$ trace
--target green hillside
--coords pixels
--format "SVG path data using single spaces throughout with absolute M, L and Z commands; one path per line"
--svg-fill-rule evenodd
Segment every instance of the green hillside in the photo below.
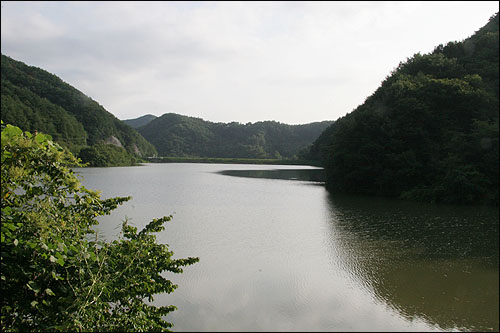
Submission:
M 417 54 L 398 66 L 382 83 L 379 88 L 352 112 L 341 118 L 321 134 L 312 147 L 309 156 L 320 159 L 327 172 L 327 185 L 329 189 L 347 192 L 399 197 L 436 202 L 461 203 L 494 203 L 498 205 L 499 150 L 499 21 L 497 12 L 486 25 L 469 38 L 462 41 L 440 45 L 430 54 Z
M 273 121 L 267 121 L 243 124 L 235 122 L 229 123 L 214 123 L 198 118 L 190 117 L 172 113 L 167 113 L 153 120 L 138 130 L 145 138 L 155 146 L 160 156 L 193 157 L 242 158 L 294 158 L 303 149 L 307 148 L 331 122 L 325 121 L 302 125 L 289 125 Z
M 100 152 L 105 143 L 112 143 L 114 148 L 106 147 L 102 157 L 122 154 L 139 157 L 153 156 L 156 152 L 153 146 L 149 143 L 137 132 L 122 122 L 89 97 L 52 74 L 42 69 L 30 66 L 2 54 L 1 61 L 1 120 L 31 132 L 37 131 L 49 134 L 58 142 L 69 148 L 73 152 L 77 154 L 83 149 L 92 147 Z M 122 152 L 120 146 L 128 153 Z M 121 165 L 129 162 L 120 162 Z M 113 154 L 108 154 L 111 149 Z
M 137 118 L 122 120 L 122 121 L 128 125 L 133 128 L 138 128 L 147 124 L 151 121 L 157 118 L 157 116 L 149 114 Z

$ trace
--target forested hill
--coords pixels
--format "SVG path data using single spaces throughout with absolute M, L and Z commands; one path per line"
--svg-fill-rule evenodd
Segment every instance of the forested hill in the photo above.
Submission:
M 141 156 L 151 156 L 156 153 L 155 148 L 136 131 L 118 119 L 89 97 L 54 75 L 44 70 L 27 65 L 2 54 L 1 59 L 1 119 L 6 123 L 18 126 L 25 131 L 37 131 L 52 135 L 54 140 L 68 147 L 73 152 L 77 154 L 84 149 L 83 157 L 88 159 L 102 148 L 106 151 L 100 158 L 105 160 L 111 148 L 103 143 L 114 143 L 113 149 L 120 153 L 115 147 L 123 146 L 130 155 Z
M 322 133 L 311 149 L 310 156 L 321 159 L 327 174 L 327 186 L 331 189 L 349 192 L 401 197 L 436 202 L 463 203 L 493 203 L 498 205 L 499 165 L 499 21 L 497 12 L 485 26 L 465 40 L 437 46 L 431 54 L 417 54 L 398 66 L 382 83 L 378 89 L 353 111 L 340 119 Z
M 289 125 L 273 121 L 267 121 L 243 124 L 235 122 L 227 123 L 214 123 L 198 118 L 190 117 L 172 113 L 168 113 L 151 121 L 137 130 L 150 142 L 155 146 L 160 156 L 193 157 L 220 157 L 243 158 L 294 158 L 303 149 L 307 148 L 332 121 L 326 121 L 300 125 Z
M 157 116 L 149 114 L 136 118 L 123 120 L 123 122 L 133 128 L 138 128 L 147 124 L 151 121 L 157 118 Z

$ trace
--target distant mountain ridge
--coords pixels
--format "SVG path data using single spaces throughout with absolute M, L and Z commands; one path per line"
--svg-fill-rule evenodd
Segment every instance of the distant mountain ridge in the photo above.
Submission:
M 155 146 L 160 156 L 191 157 L 270 158 L 294 158 L 303 150 L 308 148 L 324 129 L 334 122 L 324 121 L 301 125 L 289 125 L 273 121 L 266 121 L 244 124 L 235 122 L 227 123 L 215 123 L 198 118 L 185 116 L 173 113 L 167 113 L 151 121 L 145 125 L 137 129 L 145 138 Z
M 129 154 L 141 157 L 152 156 L 156 154 L 155 148 L 136 131 L 118 119 L 95 101 L 56 76 L 42 69 L 27 65 L 2 54 L 1 59 L 1 118 L 4 122 L 17 126 L 26 131 L 37 131 L 49 134 L 57 141 L 65 145 L 77 154 L 82 148 L 96 145 L 111 144 L 117 147 L 123 147 Z
M 149 114 L 145 115 L 144 115 L 137 118 L 122 120 L 125 123 L 133 128 L 137 129 L 138 128 L 147 124 L 151 121 L 157 118 L 157 116 Z

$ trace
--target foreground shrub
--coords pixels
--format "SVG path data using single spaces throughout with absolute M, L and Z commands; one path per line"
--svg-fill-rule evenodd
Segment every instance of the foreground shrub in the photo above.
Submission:
M 154 234 L 163 230 L 165 222 L 171 220 L 170 216 L 152 220 L 141 232 L 124 222 L 121 236 L 117 240 L 110 242 L 98 239 L 92 227 L 98 224 L 97 217 L 108 214 L 120 204 L 131 198 L 127 197 L 101 199 L 98 193 L 83 187 L 69 166 L 81 165 L 76 158 L 51 140 L 50 135 L 32 134 L 7 124 L 2 130 L 1 139 L 1 317 L 2 331 L 163 331 L 173 327 L 164 318 L 176 306 L 155 306 L 150 304 L 155 294 L 172 292 L 177 286 L 163 276 L 164 272 L 182 273 L 182 267 L 197 262 L 199 258 L 172 259 L 173 254 L 165 244 L 158 244 Z

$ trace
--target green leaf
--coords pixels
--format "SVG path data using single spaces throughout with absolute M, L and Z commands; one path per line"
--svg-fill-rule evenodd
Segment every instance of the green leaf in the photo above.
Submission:
M 47 139 L 46 135 L 42 134 L 43 133 L 38 133 L 35 137 L 35 141 L 40 144 L 41 144 L 47 141 Z
M 16 230 L 16 225 L 15 227 L 14 223 L 10 222 L 6 223 L 2 223 L 2 227 L 3 226 L 13 231 Z
M 5 132 L 8 136 L 12 136 L 12 137 L 16 136 L 20 136 L 23 134 L 22 130 L 18 127 L 7 124 L 7 125 L 3 132 Z
M 60 266 L 64 266 L 65 261 L 64 261 L 62 257 L 56 260 L 58 261 L 56 261 Z
M 37 294 L 40 290 L 39 286 L 33 281 L 29 281 L 27 285 L 28 289 L 32 290 L 34 292 Z

